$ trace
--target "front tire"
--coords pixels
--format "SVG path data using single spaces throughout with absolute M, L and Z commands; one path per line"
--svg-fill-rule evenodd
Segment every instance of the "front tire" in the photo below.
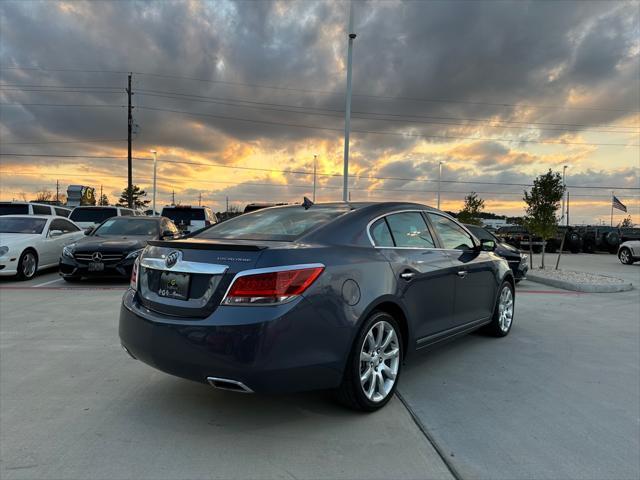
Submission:
M 397 321 L 390 315 L 384 312 L 373 312 L 364 323 L 355 341 L 348 359 L 342 383 L 336 392 L 338 400 L 352 409 L 368 412 L 376 411 L 386 405 L 393 395 L 396 389 L 402 365 L 403 349 L 401 330 Z
M 504 281 L 500 287 L 492 319 L 490 323 L 484 327 L 484 331 L 490 335 L 497 337 L 503 337 L 509 334 L 513 323 L 515 302 L 514 301 L 514 289 L 509 281 Z
M 17 280 L 24 281 L 32 279 L 36 275 L 38 266 L 38 258 L 36 252 L 30 249 L 24 251 L 20 257 L 18 267 Z
M 633 264 L 633 262 L 631 252 L 628 248 L 624 247 L 626 248 L 622 248 L 618 254 L 618 257 L 622 264 L 629 265 Z

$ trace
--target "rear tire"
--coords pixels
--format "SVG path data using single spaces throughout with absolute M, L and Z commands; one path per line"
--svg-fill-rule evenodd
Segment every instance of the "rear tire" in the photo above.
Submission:
M 484 332 L 492 336 L 499 337 L 503 337 L 509 334 L 513 323 L 515 308 L 515 300 L 513 287 L 509 281 L 504 281 L 500 287 L 499 291 L 494 309 L 494 313 L 491 322 L 483 328 Z
M 377 311 L 372 313 L 364 323 L 356 338 L 347 362 L 342 383 L 336 392 L 337 400 L 352 409 L 367 412 L 373 412 L 383 407 L 392 398 L 397 386 L 402 366 L 402 360 L 404 355 L 401 330 L 397 321 L 389 314 Z
M 38 257 L 35 251 L 31 249 L 28 249 L 23 252 L 20 257 L 18 265 L 17 279 L 21 281 L 25 281 L 34 278 L 37 272 L 38 266 Z

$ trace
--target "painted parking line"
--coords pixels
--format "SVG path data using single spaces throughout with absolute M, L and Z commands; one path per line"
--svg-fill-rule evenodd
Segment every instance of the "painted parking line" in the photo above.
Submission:
M 580 296 L 585 294 L 585 292 L 564 291 L 548 290 L 516 290 L 516 294 L 524 293 L 531 294 L 544 294 L 567 295 L 576 295 Z
M 30 288 L 37 288 L 54 283 L 63 281 L 63 279 L 61 278 L 56 278 L 56 279 L 42 283 L 34 285 Z

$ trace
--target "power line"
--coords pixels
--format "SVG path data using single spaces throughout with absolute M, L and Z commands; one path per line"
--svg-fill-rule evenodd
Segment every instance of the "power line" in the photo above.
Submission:
M 0 145 L 30 145 L 53 144 L 73 144 L 96 143 L 106 143 L 123 142 L 128 139 L 89 139 L 87 140 L 61 141 L 49 141 L 27 142 L 8 142 L 2 141 Z
M 260 171 L 271 173 L 297 174 L 306 175 L 313 175 L 313 172 L 302 170 L 286 170 L 255 167 L 246 167 L 221 164 L 186 161 L 181 161 L 163 160 L 162 164 L 176 164 L 193 165 L 209 167 L 241 170 Z M 439 180 L 443 183 L 469 185 L 488 185 L 522 187 L 531 187 L 533 184 L 522 183 L 502 182 L 459 180 Z M 41 154 L 26 154 L 0 153 L 3 156 L 32 157 L 75 158 L 106 159 L 125 159 L 128 157 L 116 157 L 94 156 Z M 419 182 L 434 183 L 440 181 L 433 179 L 426 179 L 399 177 L 383 177 L 353 174 L 349 177 L 367 180 L 391 180 L 411 182 Z M 567 185 L 567 188 L 580 189 L 632 190 L 640 190 L 640 187 L 573 185 Z M 342 174 L 334 173 L 316 172 L 317 176 L 336 177 L 342 177 Z M 150 158 L 140 157 L 132 157 L 133 159 L 143 161 L 154 161 Z
M 255 88 L 327 95 L 337 95 L 342 96 L 343 92 L 306 89 L 292 87 L 267 85 L 200 78 L 167 74 L 163 74 L 147 72 L 97 69 L 55 68 L 13 66 L 11 67 L 0 67 L 0 70 L 21 70 L 88 73 L 133 74 L 152 77 L 195 81 L 207 83 Z M 376 95 L 370 94 L 353 94 L 354 97 L 370 98 L 374 99 L 434 103 L 444 103 L 478 105 L 513 108 L 533 108 L 563 110 L 600 111 L 627 113 L 636 113 L 640 110 L 633 110 L 613 108 L 581 107 L 575 107 L 555 105 L 516 104 L 512 103 L 445 99 L 433 99 L 413 97 Z
M 472 140 L 501 141 L 511 143 L 524 143 L 545 144 L 568 145 L 599 146 L 607 146 L 636 147 L 640 146 L 640 144 L 604 143 L 581 142 L 547 141 L 498 138 L 494 137 L 435 135 L 406 133 L 356 129 L 352 129 L 351 132 L 370 134 L 398 136 L 404 137 L 427 138 L 431 138 L 449 140 Z M 189 115 L 260 124 L 269 125 L 285 126 L 296 128 L 319 130 L 343 132 L 340 128 L 323 127 L 312 125 L 308 125 L 297 123 L 278 122 L 266 120 L 251 119 L 221 115 L 193 112 L 155 107 L 141 106 L 137 109 L 144 110 L 168 112 Z

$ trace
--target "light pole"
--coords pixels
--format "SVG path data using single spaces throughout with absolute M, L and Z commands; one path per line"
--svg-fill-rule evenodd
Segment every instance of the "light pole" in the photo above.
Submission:
M 446 162 L 442 161 L 439 161 L 439 171 L 438 182 L 437 203 L 437 209 L 440 209 L 441 193 L 441 183 L 442 169 L 442 165 Z
M 563 166 L 562 183 L 563 187 L 562 208 L 562 212 L 561 221 L 565 218 L 566 212 L 565 208 L 566 208 L 565 202 L 566 188 L 566 183 L 565 179 L 566 171 L 568 167 L 569 166 L 565 165 Z M 567 225 L 568 227 L 568 222 Z
M 156 216 L 156 182 L 157 174 L 156 176 L 157 168 L 157 151 L 155 150 L 150 150 L 150 151 L 153 155 L 153 184 L 152 205 L 152 209 L 153 211 L 152 216 Z
M 312 199 L 315 204 L 316 198 L 316 189 L 317 169 L 317 156 L 318 155 L 314 154 L 313 173 L 313 195 Z
M 348 172 L 349 150 L 350 123 L 351 117 L 352 76 L 352 58 L 353 42 L 357 35 L 353 31 L 353 4 L 351 0 L 350 5 L 348 39 L 347 83 L 345 113 L 344 155 L 343 188 L 343 201 L 348 202 Z

